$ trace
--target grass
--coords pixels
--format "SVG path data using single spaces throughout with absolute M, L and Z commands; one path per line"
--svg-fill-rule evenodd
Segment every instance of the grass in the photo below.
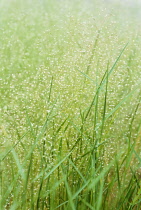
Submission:
M 140 60 L 141 54 L 140 49 L 141 45 L 140 32 L 139 6 L 137 1 L 132 7 L 116 2 L 107 4 L 97 1 L 38 1 L 30 1 L 2 0 L 0 4 L 1 18 L 0 22 L 1 34 L 0 62 L 1 74 L 1 127 L 0 158 L 1 162 L 0 177 L 1 192 L 0 197 L 0 208 L 13 210 L 18 209 L 62 209 L 72 210 L 79 209 L 84 210 L 88 209 L 97 210 L 128 209 L 139 210 L 141 205 L 141 160 L 140 155 L 141 141 L 141 103 L 141 71 Z

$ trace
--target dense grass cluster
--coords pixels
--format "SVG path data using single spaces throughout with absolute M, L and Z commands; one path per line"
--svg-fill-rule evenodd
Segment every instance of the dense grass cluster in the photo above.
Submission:
M 1 46 L 0 50 L 1 98 L 1 123 L 0 158 L 1 162 L 0 177 L 1 192 L 0 197 L 2 210 L 37 209 L 84 210 L 141 209 L 141 114 L 141 60 L 141 31 L 139 5 L 119 4 L 115 1 L 106 4 L 95 0 L 70 1 L 28 0 L 1 0 L 0 5 L 0 12 L 1 16 L 0 23 L 1 35 L 0 40 Z

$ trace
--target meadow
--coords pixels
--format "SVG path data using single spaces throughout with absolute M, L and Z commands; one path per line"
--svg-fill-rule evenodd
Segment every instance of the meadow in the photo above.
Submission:
M 7 210 L 56 210 L 141 210 L 141 204 L 141 36 L 140 9 L 138 1 L 133 5 L 125 3 L 119 4 L 116 0 L 104 2 L 96 0 L 74 0 L 70 1 L 56 0 L 0 0 L 0 7 L 0 61 L 1 94 L 0 159 L 0 210 Z

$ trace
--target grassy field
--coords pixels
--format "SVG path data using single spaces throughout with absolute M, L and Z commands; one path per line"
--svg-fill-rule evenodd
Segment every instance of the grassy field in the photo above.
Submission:
M 0 169 L 0 210 L 34 210 L 38 209 L 51 210 L 59 209 L 66 210 L 141 210 L 141 205 L 141 73 L 141 38 L 140 9 L 137 1 L 134 5 L 115 2 L 106 4 L 95 0 L 70 1 L 40 0 L 0 0 L 0 43 L 1 111 Z

